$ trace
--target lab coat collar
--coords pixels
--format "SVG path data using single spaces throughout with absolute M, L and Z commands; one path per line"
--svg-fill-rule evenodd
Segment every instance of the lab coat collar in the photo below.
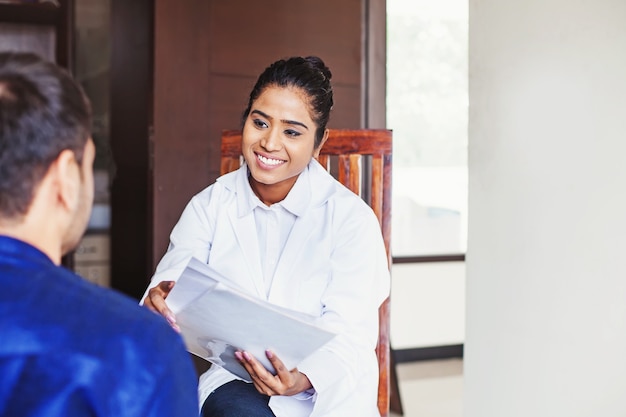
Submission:
M 317 206 L 324 203 L 330 196 L 334 180 L 316 160 L 312 159 L 308 165 L 300 175 L 293 187 L 285 199 L 279 203 L 283 207 L 297 217 L 302 217 L 311 206 Z M 238 211 L 237 215 L 241 218 L 253 211 L 258 206 L 263 204 L 254 193 L 248 181 L 248 169 L 245 163 L 238 170 L 220 177 L 217 181 L 230 190 L 234 190 L 236 194 Z
M 289 306 L 289 300 L 293 300 L 298 290 L 298 286 L 286 284 L 294 274 L 294 270 L 299 264 L 296 260 L 301 259 L 302 253 L 308 240 L 315 230 L 320 227 L 315 216 L 311 217 L 308 214 L 325 203 L 335 191 L 339 184 L 314 158 L 300 177 L 291 208 L 298 216 L 277 265 L 269 295 L 266 292 L 262 275 L 258 240 L 251 232 L 255 230 L 254 217 L 252 211 L 256 205 L 252 203 L 251 195 L 245 191 L 251 190 L 247 180 L 248 170 L 244 164 L 239 170 L 220 177 L 217 181 L 226 188 L 236 193 L 237 211 L 232 211 L 229 217 L 237 240 L 249 266 L 250 276 L 259 298 L 270 300 L 278 305 Z

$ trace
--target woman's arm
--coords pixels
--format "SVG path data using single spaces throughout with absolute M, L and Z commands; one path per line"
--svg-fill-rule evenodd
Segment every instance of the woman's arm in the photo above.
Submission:
M 154 275 L 140 303 L 166 317 L 172 323 L 173 316 L 164 301 L 180 275 L 191 258 L 194 257 L 206 263 L 210 253 L 213 234 L 213 228 L 209 211 L 209 201 L 212 197 L 214 186 L 210 186 L 192 198 L 185 208 L 179 220 L 170 234 L 170 242 L 167 251 L 158 264 Z

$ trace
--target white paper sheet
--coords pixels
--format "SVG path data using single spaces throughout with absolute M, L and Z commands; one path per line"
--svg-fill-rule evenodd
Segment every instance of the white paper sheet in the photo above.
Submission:
M 201 358 L 223 367 L 243 379 L 249 381 L 250 377 L 234 356 L 235 351 L 244 350 L 250 353 L 275 375 L 275 372 L 265 353 L 268 348 L 278 356 L 288 369 L 293 369 L 301 361 L 333 338 L 334 334 L 312 324 L 314 318 L 302 313 L 282 308 L 243 293 L 225 284 L 226 280 L 207 265 L 195 259 L 191 259 L 166 300 L 169 308 L 175 315 L 188 351 Z

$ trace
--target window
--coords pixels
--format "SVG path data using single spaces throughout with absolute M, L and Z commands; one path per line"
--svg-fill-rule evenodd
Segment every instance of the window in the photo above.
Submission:
M 466 249 L 467 207 L 467 133 L 468 99 L 467 55 L 468 47 L 468 5 L 466 0 L 387 0 L 387 126 L 394 131 L 392 250 L 394 258 L 463 254 Z

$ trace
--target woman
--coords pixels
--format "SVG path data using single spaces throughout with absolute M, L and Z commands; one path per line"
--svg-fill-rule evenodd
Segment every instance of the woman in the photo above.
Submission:
M 318 318 L 315 323 L 339 335 L 291 370 L 285 369 L 278 355 L 268 350 L 267 355 L 277 372 L 275 377 L 247 352 L 237 352 L 237 357 L 252 377 L 252 383 L 245 383 L 221 367 L 213 365 L 200 379 L 200 394 L 203 417 L 228 416 L 377 416 L 378 367 L 375 352 L 378 330 L 378 308 L 389 292 L 388 265 L 379 225 L 371 209 L 357 196 L 332 178 L 315 159 L 328 136 L 327 124 L 333 103 L 330 71 L 318 57 L 292 57 L 272 64 L 261 74 L 252 91 L 243 118 L 242 150 L 245 164 L 238 170 L 218 178 L 216 182 L 192 198 L 172 232 L 169 250 L 160 262 L 144 301 L 146 306 L 162 315 L 176 328 L 176 320 L 164 301 L 191 256 L 202 260 L 250 294 L 278 305 L 307 313 Z

